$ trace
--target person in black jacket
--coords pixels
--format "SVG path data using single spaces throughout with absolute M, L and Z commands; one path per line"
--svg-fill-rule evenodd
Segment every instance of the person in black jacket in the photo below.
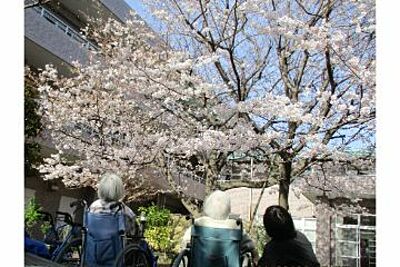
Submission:
M 266 209 L 263 219 L 264 226 L 267 233 L 271 239 L 265 246 L 264 249 L 263 254 L 258 263 L 258 267 L 321 267 L 313 251 L 312 246 L 308 239 L 300 232 L 295 230 L 294 224 L 291 216 L 287 210 L 280 206 L 274 205 L 276 206 L 271 206 Z

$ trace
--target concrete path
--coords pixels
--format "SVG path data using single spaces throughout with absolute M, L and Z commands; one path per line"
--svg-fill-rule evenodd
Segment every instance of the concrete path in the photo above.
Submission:
M 64 266 L 46 259 L 30 253 L 25 252 L 25 266 L 31 267 L 35 266 L 50 267 L 59 267 Z

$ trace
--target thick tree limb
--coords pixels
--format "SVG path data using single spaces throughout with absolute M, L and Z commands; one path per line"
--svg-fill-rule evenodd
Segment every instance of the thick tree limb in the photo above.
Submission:
M 262 188 L 266 181 L 267 180 L 227 180 L 229 181 L 224 180 L 221 180 L 217 181 L 217 187 L 222 190 L 226 190 L 234 188 L 242 187 L 253 188 Z M 271 179 L 271 177 L 270 177 L 267 179 Z

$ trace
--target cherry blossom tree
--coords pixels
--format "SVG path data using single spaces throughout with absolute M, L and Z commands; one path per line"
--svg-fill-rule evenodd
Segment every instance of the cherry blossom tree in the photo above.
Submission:
M 86 67 L 76 63 L 76 75 L 71 78 L 59 77 L 56 70 L 48 65 L 41 75 L 41 113 L 59 153 L 46 161 L 40 168 L 46 179 L 62 178 L 68 186 L 95 185 L 95 178 L 104 170 L 113 170 L 125 177 L 129 195 L 133 198 L 140 192 L 149 194 L 158 190 L 143 186 L 147 178 L 140 174 L 146 169 L 158 169 L 187 206 L 191 200 L 173 178 L 179 173 L 188 173 L 204 178 L 207 192 L 216 188 L 226 189 L 241 186 L 261 187 L 269 178 L 279 182 L 279 203 L 288 209 L 289 184 L 314 165 L 323 162 L 351 164 L 358 156 L 347 151 L 354 149 L 375 149 L 375 1 L 326 1 L 196 0 L 148 1 L 148 8 L 161 26 L 157 36 L 139 21 L 132 20 L 123 25 L 111 20 L 99 28 L 87 31 L 98 43 L 101 50 L 92 52 L 92 59 Z M 253 160 L 264 176 L 262 180 L 221 181 L 221 174 L 237 154 Z M 65 161 L 64 154 L 75 154 L 76 158 L 73 164 Z
M 33 89 L 37 87 L 34 83 L 36 77 L 25 76 L 24 101 L 24 137 L 25 141 L 24 146 L 24 168 L 26 176 L 37 175 L 37 170 L 34 166 L 40 164 L 42 158 L 41 155 L 41 148 L 39 144 L 35 141 L 35 137 L 39 135 L 42 127 L 41 122 L 40 124 L 41 119 L 36 112 L 40 105 L 36 102 L 38 93 Z M 28 68 L 24 73 L 32 73 Z

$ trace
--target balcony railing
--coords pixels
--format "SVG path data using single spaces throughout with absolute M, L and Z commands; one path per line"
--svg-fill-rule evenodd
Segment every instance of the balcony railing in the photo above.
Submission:
M 66 34 L 69 38 L 74 40 L 80 43 L 85 47 L 91 50 L 98 50 L 98 47 L 94 44 L 88 40 L 87 40 L 85 36 L 73 29 L 50 11 L 46 9 L 41 6 L 36 6 L 32 8 L 41 15 L 40 16 L 44 18 L 48 21 L 54 25 L 60 30 Z

